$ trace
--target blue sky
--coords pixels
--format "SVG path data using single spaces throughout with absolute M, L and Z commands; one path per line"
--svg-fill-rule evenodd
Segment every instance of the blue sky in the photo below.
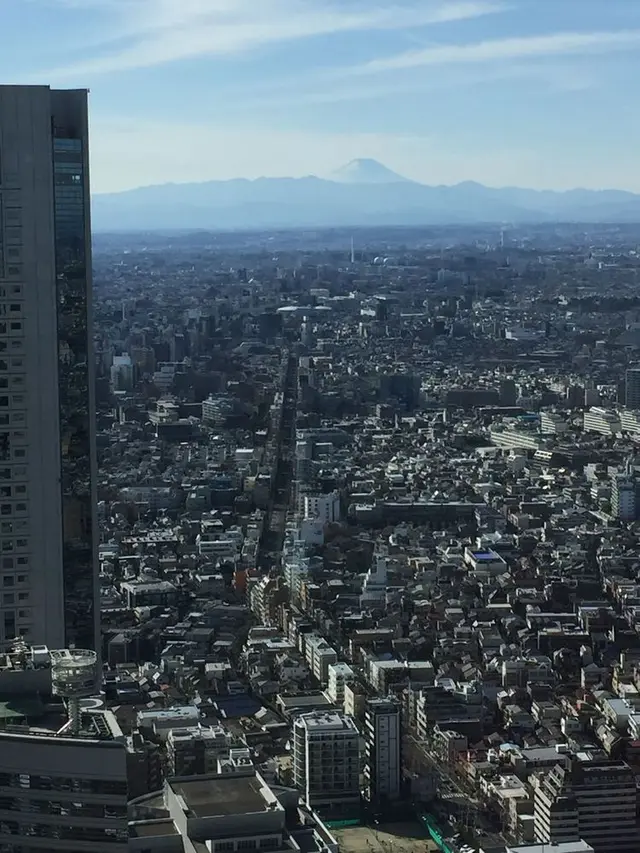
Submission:
M 86 87 L 91 89 L 93 190 L 116 191 L 143 184 L 270 175 L 325 175 L 355 157 L 373 157 L 406 176 L 429 183 L 452 183 L 472 179 L 495 186 L 518 184 L 537 188 L 616 187 L 640 191 L 640 115 L 636 93 L 640 72 L 640 2 L 634 0 L 243 0 L 0 0 L 0 83 L 46 83 L 59 87 Z

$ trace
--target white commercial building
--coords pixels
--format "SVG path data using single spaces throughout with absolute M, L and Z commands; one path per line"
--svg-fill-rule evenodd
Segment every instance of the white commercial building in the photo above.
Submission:
M 552 412 L 542 412 L 540 416 L 540 430 L 543 435 L 553 435 L 565 433 L 568 429 L 568 424 L 564 417 L 558 413 Z
M 474 571 L 487 572 L 494 576 L 504 574 L 507 570 L 507 564 L 503 557 L 491 549 L 485 548 L 475 548 L 466 546 L 464 552 L 464 562 Z
M 327 683 L 329 675 L 329 665 L 337 663 L 337 652 L 327 642 L 323 637 L 311 634 L 305 636 L 305 657 L 312 673 L 317 680 L 323 684 Z
M 301 601 L 302 587 L 305 580 L 310 577 L 310 559 L 304 555 L 304 544 L 297 540 L 293 545 L 288 545 L 285 541 L 285 548 L 283 554 L 284 565 L 283 569 L 292 604 L 299 607 Z
M 339 706 L 343 706 L 345 691 L 345 684 L 354 677 L 354 671 L 347 663 L 335 663 L 328 666 L 328 683 L 327 694 L 333 703 Z
M 496 426 L 490 428 L 490 438 L 492 443 L 496 446 L 505 450 L 538 450 L 542 445 L 542 439 L 538 433 L 530 430 L 509 426 Z
M 622 432 L 622 425 L 619 416 L 617 412 L 600 407 L 593 407 L 584 413 L 583 428 L 585 432 L 594 432 L 609 436 Z
M 337 491 L 324 495 L 314 495 L 302 494 L 300 497 L 300 512 L 305 519 L 319 519 L 326 523 L 335 522 L 340 520 L 340 497 Z
M 387 559 L 384 555 L 376 555 L 373 565 L 366 574 L 360 599 L 360 606 L 364 608 L 384 605 L 388 580 Z
M 626 433 L 636 434 L 640 433 L 640 411 L 636 410 L 620 409 L 618 412 L 621 424 L 621 430 Z
M 348 808 L 359 804 L 359 777 L 360 769 L 359 742 L 360 736 L 353 718 L 338 712 L 316 712 L 299 716 L 294 722 L 293 743 L 294 784 L 301 792 L 306 805 L 310 808 Z
M 2 535 L 0 622 L 0 652 L 18 635 L 54 648 L 70 645 L 95 649 L 98 633 L 97 582 L 95 408 L 93 335 L 91 325 L 92 273 L 90 227 L 87 91 L 53 90 L 46 86 L 0 86 L 0 388 L 0 464 Z
M 131 358 L 127 353 L 113 357 L 113 363 L 110 370 L 110 378 L 112 387 L 114 391 L 128 391 L 133 388 L 134 376 L 133 363 Z
M 634 521 L 637 517 L 639 484 L 636 481 L 635 477 L 624 474 L 617 474 L 612 477 L 611 498 L 611 510 L 614 517 L 624 521 Z

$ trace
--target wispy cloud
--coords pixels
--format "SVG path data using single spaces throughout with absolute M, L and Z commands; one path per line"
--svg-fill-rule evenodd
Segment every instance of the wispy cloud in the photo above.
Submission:
M 156 66 L 182 60 L 247 52 L 264 46 L 321 36 L 380 30 L 400 30 L 466 20 L 498 12 L 506 8 L 504 3 L 497 0 L 399 0 L 393 7 L 379 0 L 292 0 L 89 0 L 118 19 L 118 38 L 103 46 L 105 54 L 52 72 L 57 77 L 108 73 Z M 57 0 L 67 5 L 80 0 Z
M 337 87 L 334 79 L 318 78 L 291 80 L 279 80 L 276 87 L 271 81 L 243 89 L 239 101 L 243 109 L 249 108 L 331 104 L 377 100 L 386 98 L 397 101 L 399 95 L 420 94 L 445 90 L 465 90 L 489 84 L 534 83 L 542 91 L 549 93 L 583 92 L 595 88 L 599 82 L 591 67 L 586 67 L 585 60 L 552 59 L 548 62 L 540 63 L 525 58 L 520 61 L 505 63 L 484 64 L 481 68 L 462 65 L 452 68 L 445 75 L 426 69 L 426 73 L 397 76 L 380 75 L 374 79 L 360 76 L 345 80 Z
M 340 71 L 339 74 L 367 75 L 393 71 L 399 71 L 431 66 L 470 64 L 597 53 L 605 53 L 632 49 L 640 45 L 640 30 L 628 30 L 616 32 L 565 32 L 539 36 L 515 37 L 464 44 L 435 45 L 423 49 L 407 51 L 390 57 L 378 59 Z

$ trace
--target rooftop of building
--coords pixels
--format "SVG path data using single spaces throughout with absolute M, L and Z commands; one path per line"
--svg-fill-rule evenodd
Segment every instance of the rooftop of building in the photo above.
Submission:
M 345 715 L 338 711 L 320 711 L 301 715 L 296 721 L 296 725 L 302 726 L 311 732 L 316 731 L 332 731 L 357 732 L 357 727 L 354 721 L 351 717 Z
M 393 713 L 401 711 L 399 703 L 391 699 L 381 698 L 372 698 L 367 701 L 367 706 L 372 712 L 387 713 Z
M 283 810 L 276 798 L 258 775 L 243 775 L 232 773 L 219 777 L 203 777 L 178 780 L 174 780 L 169 783 L 174 793 L 183 799 L 187 811 L 197 818 L 236 815 L 249 815 L 272 810 Z
M 129 823 L 129 836 L 135 838 L 155 838 L 167 836 L 174 836 L 179 834 L 177 829 L 172 819 L 168 818 L 164 819 L 147 821 L 138 821 Z
M 337 662 L 329 666 L 329 674 L 333 673 L 339 676 L 348 676 L 355 674 L 352 668 L 349 664 L 342 662 Z
M 54 739 L 58 742 L 72 744 L 81 741 L 91 741 L 105 744 L 122 741 L 123 733 L 113 712 L 106 709 L 87 709 L 81 712 L 79 732 L 73 734 L 68 724 L 69 720 L 66 710 L 62 705 L 57 706 L 31 705 L 22 706 L 19 699 L 0 703 L 0 714 L 4 712 L 6 719 L 16 719 L 17 710 L 33 711 L 38 710 L 42 712 L 33 716 L 31 723 L 8 723 L 0 728 L 0 740 L 5 737 L 14 739 L 23 738 L 29 741 L 39 738 Z

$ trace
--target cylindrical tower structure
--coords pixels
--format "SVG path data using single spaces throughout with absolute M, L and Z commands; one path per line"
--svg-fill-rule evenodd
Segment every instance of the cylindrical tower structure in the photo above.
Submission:
M 80 700 L 91 697 L 96 694 L 98 673 L 97 662 L 97 655 L 94 651 L 78 649 L 51 650 L 52 678 L 52 689 L 54 694 L 60 696 L 66 701 L 69 718 L 69 727 L 72 735 L 78 735 L 81 727 L 81 711 Z

